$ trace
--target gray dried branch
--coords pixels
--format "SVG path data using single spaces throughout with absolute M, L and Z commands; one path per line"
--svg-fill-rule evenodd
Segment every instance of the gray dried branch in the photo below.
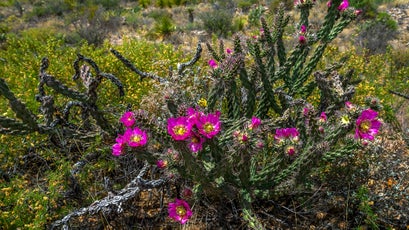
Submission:
M 69 229 L 69 221 L 73 218 L 88 215 L 93 215 L 101 213 L 104 215 L 108 215 L 112 213 L 121 213 L 124 211 L 122 205 L 134 198 L 142 191 L 148 189 L 157 188 L 163 186 L 167 181 L 166 179 L 146 180 L 142 178 L 147 172 L 150 166 L 147 162 L 141 170 L 137 177 L 135 178 L 126 186 L 115 195 L 108 196 L 91 204 L 90 206 L 82 208 L 71 213 L 67 215 L 62 219 L 57 221 L 52 224 L 51 229 L 54 229 L 60 226 L 63 229 Z

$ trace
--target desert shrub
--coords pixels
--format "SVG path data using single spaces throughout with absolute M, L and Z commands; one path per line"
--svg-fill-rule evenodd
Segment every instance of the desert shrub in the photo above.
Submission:
M 172 19 L 172 18 L 166 15 L 162 15 L 164 16 L 158 18 L 155 22 L 152 30 L 153 34 L 157 37 L 160 37 L 165 38 L 170 36 L 173 31 L 174 33 L 175 29 L 175 24 Z
M 68 19 L 70 23 L 74 26 L 76 32 L 80 37 L 84 39 L 89 43 L 97 46 L 102 44 L 109 34 L 110 33 L 115 31 L 119 28 L 120 22 L 120 17 L 113 13 L 109 11 L 105 11 L 102 7 L 84 7 L 80 12 Z
M 364 48 L 368 50 L 371 54 L 380 53 L 384 53 L 387 49 L 389 41 L 397 37 L 397 23 L 393 20 L 389 14 L 385 13 L 379 13 L 374 20 L 368 20 L 361 24 L 360 25 L 358 33 L 356 40 L 356 45 Z
M 207 12 L 202 13 L 198 16 L 201 18 L 203 24 L 203 28 L 210 34 L 214 33 L 215 34 L 219 36 L 225 37 L 231 32 L 232 26 L 232 22 L 233 14 L 228 10 L 222 9 L 218 9 L 220 10 L 215 10 Z
M 119 7 L 120 5 L 120 1 L 118 0 L 93 0 L 90 2 L 94 5 L 100 5 L 104 8 L 109 10 L 110 9 L 115 9 Z
M 155 0 L 155 6 L 158 7 L 163 8 L 167 7 L 171 7 L 172 5 L 171 1 L 169 0 Z
M 143 8 L 146 8 L 151 4 L 151 0 L 141 0 L 139 1 L 138 1 L 140 6 Z
M 256 0 L 247 1 L 245 0 L 239 0 L 241 1 L 237 1 L 237 7 L 241 9 L 242 9 L 243 12 L 248 12 L 253 5 L 259 2 Z
M 189 1 L 185 0 L 171 0 L 172 4 L 177 6 L 184 5 Z
M 400 70 L 403 68 L 409 67 L 409 48 L 407 47 L 399 46 L 397 47 L 392 49 L 391 48 L 389 52 L 395 68 L 394 67 L 394 71 L 396 67 L 396 70 Z
M 38 18 L 44 17 L 48 17 L 54 15 L 58 16 L 62 16 L 63 14 L 72 10 L 71 6 L 65 1 L 63 0 L 57 0 L 55 1 L 39 1 L 35 2 L 31 11 L 28 15 L 29 18 L 36 17 L 40 17 Z

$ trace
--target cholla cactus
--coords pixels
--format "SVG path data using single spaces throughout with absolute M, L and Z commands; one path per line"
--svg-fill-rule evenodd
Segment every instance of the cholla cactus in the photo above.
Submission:
M 97 89 L 104 77 L 114 83 L 119 88 L 119 97 L 124 95 L 122 83 L 112 74 L 102 72 L 96 63 L 91 59 L 78 54 L 78 58 L 74 63 L 74 68 L 75 72 L 73 80 L 81 78 L 82 82 L 86 89 L 85 93 L 68 87 L 51 75 L 46 72 L 50 61 L 46 58 L 42 58 L 39 77 L 38 93 L 35 98 L 40 104 L 40 111 L 44 117 L 44 122 L 39 122 L 38 117 L 31 112 L 23 103 L 14 96 L 3 79 L 0 79 L 0 94 L 4 95 L 10 102 L 10 106 L 19 120 L 5 117 L 0 117 L 0 133 L 21 135 L 33 132 L 38 132 L 48 134 L 51 138 L 58 137 L 53 143 L 60 145 L 68 139 L 73 138 L 81 138 L 83 139 L 92 138 L 106 132 L 112 136 L 116 131 L 96 104 L 98 98 Z M 72 99 L 60 108 L 55 104 L 53 95 L 47 95 L 45 86 L 51 88 L 58 94 L 70 99 Z M 70 112 L 73 106 L 78 106 L 81 110 L 81 125 L 76 125 L 71 123 L 69 118 Z M 80 62 L 87 62 L 95 71 L 95 77 L 92 76 L 89 65 L 78 66 Z M 91 116 L 95 122 L 91 122 Z M 99 130 L 94 128 L 99 126 Z
M 313 73 L 328 44 L 356 17 L 355 10 L 344 7 L 346 1 L 334 0 L 328 6 L 328 12 L 320 30 L 310 31 L 308 25 L 309 10 L 314 7 L 315 1 L 297 1 L 296 7 L 300 10 L 301 16 L 299 37 L 296 45 L 290 52 L 284 44 L 284 29 L 290 21 L 284 14 L 284 10 L 280 8 L 272 28 L 263 18 L 261 22 L 262 28 L 260 37 L 254 38 L 235 37 L 233 50 L 225 50 L 221 41 L 218 50 L 206 44 L 213 58 L 208 62 L 211 69 L 212 87 L 206 99 L 196 103 L 194 97 L 186 98 L 186 92 L 175 92 L 175 89 L 183 90 L 179 83 L 186 77 L 184 70 L 171 75 L 166 79 L 137 70 L 131 63 L 115 51 L 115 55 L 136 73 L 143 77 L 150 77 L 162 83 L 164 91 L 171 88 L 173 93 L 167 96 L 168 112 L 162 111 L 162 116 L 156 118 L 144 119 L 136 118 L 136 123 L 150 132 L 151 143 L 161 143 L 160 148 L 150 156 L 156 158 L 160 167 L 191 181 L 195 185 L 194 190 L 197 197 L 240 199 L 243 210 L 243 216 L 251 228 L 260 229 L 262 226 L 252 212 L 251 204 L 256 199 L 272 197 L 278 194 L 287 192 L 302 184 L 306 176 L 322 163 L 336 160 L 337 158 L 351 154 L 362 146 L 359 139 L 372 139 L 380 127 L 376 111 L 364 110 L 352 105 L 349 101 L 355 93 L 350 71 L 344 76 L 336 71 L 343 63 L 337 63 L 327 69 Z M 320 92 L 320 102 L 314 107 L 306 99 L 314 92 Z M 200 56 L 199 48 L 196 57 L 188 64 L 194 64 Z M 358 135 L 353 138 L 353 128 Z

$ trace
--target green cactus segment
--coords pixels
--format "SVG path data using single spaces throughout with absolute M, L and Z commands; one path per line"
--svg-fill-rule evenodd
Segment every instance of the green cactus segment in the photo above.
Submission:
M 229 118 L 237 119 L 238 118 L 241 116 L 240 105 L 240 101 L 238 96 L 239 90 L 235 80 L 228 81 L 230 86 L 228 89 L 227 94 L 231 96 L 226 98 L 227 102 L 228 113 L 227 113 Z

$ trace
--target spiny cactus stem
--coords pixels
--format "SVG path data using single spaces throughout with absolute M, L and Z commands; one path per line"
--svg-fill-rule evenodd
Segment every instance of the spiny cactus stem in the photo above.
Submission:
M 222 57 L 220 57 L 210 44 L 211 43 L 206 43 L 207 48 L 211 54 L 214 59 L 218 62 L 220 62 L 222 59 Z
M 409 95 L 398 92 L 393 90 L 389 90 L 389 92 L 396 95 L 409 100 Z
M 309 61 L 301 74 L 297 79 L 293 85 L 293 87 L 291 91 L 297 93 L 302 88 L 301 86 L 305 83 L 312 72 L 318 63 L 318 62 L 321 58 L 328 44 L 327 42 L 323 42 L 318 46 L 313 55 Z
M 150 78 L 159 82 L 162 83 L 168 82 L 169 81 L 155 74 L 151 73 L 147 73 L 140 70 L 135 66 L 127 59 L 120 54 L 117 50 L 111 49 L 110 48 L 111 53 L 112 53 L 127 67 L 132 71 L 139 75 L 141 78 L 142 81 L 145 78 Z
M 69 88 L 60 82 L 61 81 L 56 80 L 54 76 L 49 75 L 44 72 L 40 74 L 40 82 L 38 88 L 40 92 L 40 95 L 45 95 L 43 87 L 44 84 L 53 89 L 57 92 L 63 95 L 71 98 L 77 100 L 82 101 L 84 102 L 88 100 L 88 97 L 85 95 Z
M 75 70 L 75 75 L 73 77 L 74 81 L 75 80 L 80 77 L 80 67 L 79 65 L 80 61 L 84 61 L 91 65 L 94 69 L 98 77 L 100 70 L 97 64 L 90 58 L 84 56 L 80 54 L 77 54 L 77 58 L 74 62 L 73 66 Z
M 105 73 L 101 72 L 99 75 L 109 80 L 116 85 L 119 91 L 119 96 L 122 97 L 125 95 L 124 88 L 122 84 L 118 78 L 111 74 L 107 73 Z
M 180 63 L 177 68 L 177 71 L 179 76 L 182 75 L 183 72 L 185 68 L 193 65 L 199 60 L 201 56 L 202 50 L 202 48 L 200 42 L 197 46 L 195 55 L 194 56 L 190 61 L 184 63 Z

